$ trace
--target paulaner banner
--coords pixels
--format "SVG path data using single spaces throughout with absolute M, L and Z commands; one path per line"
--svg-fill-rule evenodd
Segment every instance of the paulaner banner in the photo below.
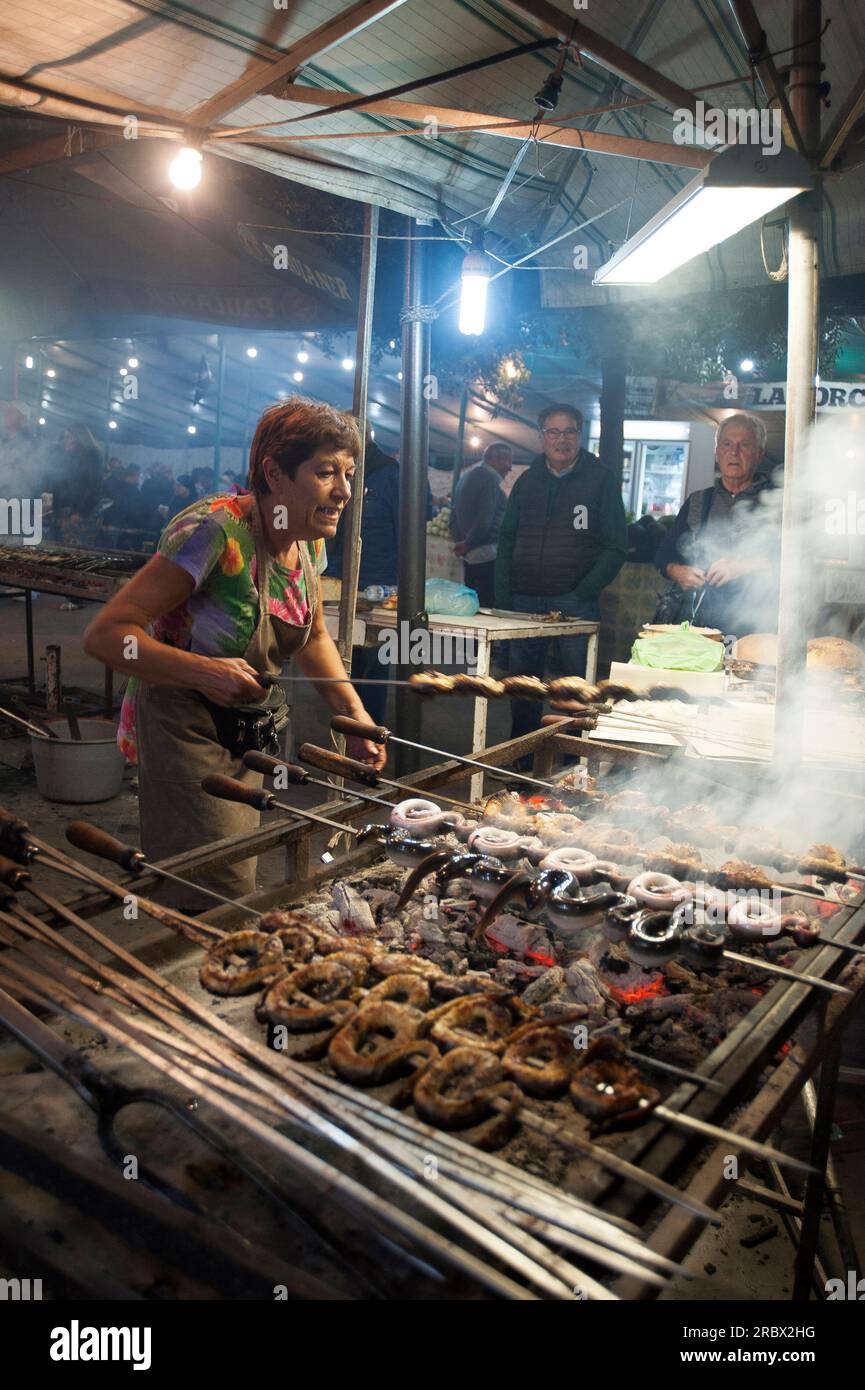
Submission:
M 747 382 L 731 377 L 725 381 L 702 384 L 667 381 L 661 385 L 656 409 L 663 407 L 694 405 L 711 408 L 784 411 L 786 407 L 786 382 Z M 842 410 L 865 410 L 865 382 L 822 382 L 816 389 L 816 407 L 819 412 Z

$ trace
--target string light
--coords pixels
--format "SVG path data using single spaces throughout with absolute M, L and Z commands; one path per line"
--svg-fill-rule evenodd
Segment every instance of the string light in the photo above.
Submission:
M 341 365 L 344 370 L 352 370 L 354 367 L 354 360 L 350 357 L 344 357 L 341 362 Z
M 292 377 L 295 382 L 301 382 L 304 378 L 304 372 L 297 370 L 293 372 Z
M 246 354 L 249 358 L 254 359 L 258 356 L 258 350 L 255 346 L 251 346 L 246 348 Z
M 31 355 L 27 355 L 24 360 L 25 368 L 29 369 L 33 369 L 34 365 L 34 359 Z
M 119 426 L 115 420 L 110 420 L 108 423 L 108 428 L 112 430 L 116 430 Z
M 296 357 L 298 361 L 304 364 L 308 362 L 309 358 L 309 353 L 305 349 L 301 349 L 301 350 L 297 352 Z
M 139 360 L 136 356 L 132 356 L 128 358 L 127 364 L 129 368 L 134 370 L 138 368 L 139 364 Z
M 48 368 L 45 374 L 48 378 L 52 378 L 52 379 L 56 377 L 56 370 L 52 368 Z
M 191 435 L 197 434 L 197 427 L 193 424 L 187 425 L 187 432 Z

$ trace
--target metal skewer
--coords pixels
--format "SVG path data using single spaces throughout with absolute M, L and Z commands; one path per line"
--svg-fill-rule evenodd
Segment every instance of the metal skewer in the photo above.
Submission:
M 389 812 L 393 812 L 393 804 L 381 798 L 335 785 L 328 780 L 311 776 L 304 768 L 281 760 L 256 750 L 249 750 L 243 757 L 244 765 L 251 770 L 270 776 L 281 774 L 291 785 L 312 785 L 324 788 L 337 796 L 352 800 L 358 800 L 375 805 Z
M 250 787 L 232 778 L 219 774 L 208 774 L 201 782 L 202 790 L 215 797 L 248 805 L 260 811 L 279 809 L 334 830 L 356 836 L 360 836 L 361 832 L 355 827 L 279 801 L 274 794 L 263 789 Z
M 513 771 L 501 769 L 472 758 L 397 736 L 384 726 L 363 723 L 346 716 L 338 715 L 331 718 L 331 728 L 336 732 L 352 737 L 358 737 L 383 745 L 390 741 L 467 765 L 488 773 L 497 778 L 508 781 L 517 780 L 552 791 L 559 797 L 567 795 L 570 789 L 561 787 L 556 784 Z
M 388 786 L 411 796 L 418 794 L 418 788 L 406 785 L 400 781 L 382 776 L 379 772 L 369 765 L 341 754 L 331 749 L 323 749 L 305 742 L 298 751 L 299 759 L 321 769 L 371 787 Z M 436 788 L 434 792 L 435 799 L 481 815 L 484 808 L 476 803 L 468 802 L 445 795 Z
M 66 828 L 66 838 L 77 849 L 114 863 L 132 873 L 140 874 L 148 870 L 160 877 L 205 895 L 224 905 L 240 908 L 251 915 L 259 918 L 265 915 L 257 910 L 189 880 L 150 862 L 141 850 L 123 843 L 99 828 L 85 821 L 73 821 Z

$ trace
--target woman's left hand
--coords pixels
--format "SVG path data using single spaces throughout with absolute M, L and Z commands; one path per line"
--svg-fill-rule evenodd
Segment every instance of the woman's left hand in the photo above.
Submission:
M 377 771 L 381 771 L 385 767 L 387 760 L 387 753 L 386 746 L 375 743 L 371 741 L 349 736 L 346 740 L 346 755 L 368 764 Z

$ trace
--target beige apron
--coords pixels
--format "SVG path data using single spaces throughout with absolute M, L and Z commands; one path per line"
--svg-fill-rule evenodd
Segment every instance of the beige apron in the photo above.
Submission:
M 224 774 L 256 788 L 262 786 L 262 775 L 251 771 L 218 742 L 211 713 L 195 691 L 142 683 L 136 696 L 136 723 L 139 752 L 139 806 L 141 846 L 148 858 L 156 862 L 216 840 L 253 831 L 259 826 L 260 813 L 253 808 L 211 797 L 200 788 L 201 778 L 210 773 Z M 256 581 L 259 599 L 258 624 L 242 657 L 259 673 L 280 676 L 284 662 L 300 650 L 308 639 L 318 597 L 318 578 L 304 542 L 298 543 L 309 611 L 306 623 L 300 627 L 271 616 L 267 600 L 270 563 L 257 506 L 254 502 L 249 518 L 256 546 Z M 234 900 L 255 890 L 257 859 L 250 858 L 228 864 L 214 864 L 191 875 L 197 882 Z M 192 912 L 215 906 L 201 895 L 166 883 L 156 896 L 159 900 Z

